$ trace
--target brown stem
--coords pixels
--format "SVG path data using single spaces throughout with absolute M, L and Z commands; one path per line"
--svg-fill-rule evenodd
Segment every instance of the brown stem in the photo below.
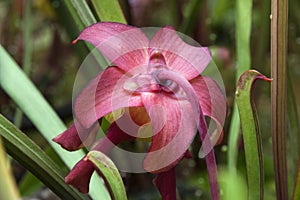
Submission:
M 271 110 L 272 132 L 273 149 L 274 159 L 274 168 L 276 189 L 277 199 L 281 200 L 288 199 L 287 176 L 286 147 L 286 135 L 287 131 L 286 120 L 286 65 L 287 45 L 287 41 L 288 9 L 288 0 L 272 0 L 271 9 L 271 73 L 273 80 L 271 87 Z

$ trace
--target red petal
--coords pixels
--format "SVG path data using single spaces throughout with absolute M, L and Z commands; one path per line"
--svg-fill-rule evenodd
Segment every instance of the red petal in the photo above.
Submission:
M 187 101 L 180 101 L 167 96 L 163 93 L 159 93 L 153 94 L 149 93 L 142 95 L 142 101 L 151 119 L 153 130 L 152 144 L 144 161 L 144 166 L 145 170 L 154 173 L 159 173 L 168 170 L 176 165 L 181 160 L 191 143 L 196 133 L 196 124 L 190 103 Z
M 169 171 L 158 174 L 156 178 L 153 181 L 154 184 L 158 189 L 162 197 L 162 200 L 175 200 L 176 198 L 176 177 L 175 168 L 173 168 L 169 170 Z
M 203 114 L 210 117 L 216 122 L 217 128 L 217 134 L 216 132 L 217 137 L 213 143 L 213 146 L 218 140 L 218 138 L 222 139 L 223 137 L 222 132 L 223 134 L 223 128 L 222 126 L 225 120 L 226 114 L 226 100 L 224 95 L 220 88 L 215 81 L 208 77 L 203 76 L 199 76 L 194 79 L 190 81 L 190 82 L 196 93 L 198 97 L 202 110 Z
M 126 107 L 135 107 L 142 106 L 141 102 L 140 97 L 129 92 L 123 89 L 125 81 L 128 79 L 128 76 L 124 74 L 122 70 L 117 67 L 109 67 L 90 82 L 87 86 L 79 95 L 76 99 L 74 105 L 74 110 L 76 118 L 84 127 L 89 128 L 98 119 L 111 112 L 118 109 Z
M 83 193 L 88 193 L 89 189 L 89 185 L 90 179 L 94 171 L 95 170 L 94 165 L 84 158 L 78 162 L 67 176 L 65 179 L 65 182 L 73 186 Z M 106 137 L 100 139 L 98 143 L 92 150 L 95 150 L 100 151 L 103 153 L 108 154 L 113 147 L 123 141 L 128 140 L 134 139 L 135 138 L 123 132 L 118 126 L 116 122 L 115 122 L 113 123 L 112 123 L 107 132 Z
M 83 147 L 83 145 L 87 146 L 91 145 L 94 141 L 98 128 L 99 128 L 98 123 L 87 129 L 83 128 L 80 124 L 75 121 L 75 123 L 71 125 L 68 129 L 59 135 L 54 138 L 53 137 L 53 141 L 61 145 L 65 149 L 70 151 L 74 151 L 79 149 Z
M 73 168 L 70 173 L 66 176 L 65 181 L 68 184 L 72 185 L 82 193 L 88 193 L 89 191 L 89 185 L 90 179 L 95 169 L 92 163 L 91 163 L 83 158 L 83 159 L 78 162 Z
M 204 70 L 211 60 L 211 55 L 209 49 L 206 47 L 198 47 L 192 46 L 186 43 L 177 35 L 176 31 L 169 27 L 164 27 L 155 34 L 150 42 L 150 48 L 154 48 L 157 49 L 163 53 L 166 60 L 167 66 L 171 68 L 175 71 L 183 75 L 187 79 L 189 80 L 197 76 Z
M 91 43 L 101 51 L 113 64 L 118 66 L 125 71 L 127 71 L 130 69 L 147 63 L 147 59 L 149 39 L 147 37 L 141 30 L 135 27 L 113 22 L 100 22 L 92 25 L 86 28 L 81 32 L 79 36 L 74 42 L 78 40 L 83 40 L 87 41 Z

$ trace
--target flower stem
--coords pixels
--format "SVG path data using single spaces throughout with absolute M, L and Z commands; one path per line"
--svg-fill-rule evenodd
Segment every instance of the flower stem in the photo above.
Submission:
M 33 52 L 32 37 L 31 38 L 32 30 L 32 13 L 31 9 L 32 5 L 32 0 L 26 0 L 25 3 L 24 8 L 25 6 L 25 12 L 23 22 L 23 44 L 24 48 L 23 59 L 23 70 L 25 74 L 29 77 L 30 77 L 31 66 L 32 50 Z M 23 111 L 19 108 L 17 108 L 15 112 L 14 120 L 14 124 L 19 128 L 21 127 L 23 119 Z

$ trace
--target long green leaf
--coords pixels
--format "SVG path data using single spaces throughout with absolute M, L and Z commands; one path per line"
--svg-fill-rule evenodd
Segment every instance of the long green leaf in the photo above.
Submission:
M 75 22 L 76 24 L 76 31 L 78 35 L 84 28 L 85 28 L 97 22 L 86 1 L 84 0 L 65 0 L 63 1 L 67 11 L 68 11 Z M 96 51 L 92 51 L 96 48 L 94 46 L 87 42 L 85 42 L 85 44 L 90 52 L 91 52 L 94 58 L 103 69 L 107 66 L 109 62 L 106 59 L 98 50 Z M 65 22 L 68 24 L 71 22 Z M 77 34 L 74 39 L 78 36 Z M 103 19 L 105 21 L 109 21 L 104 19 Z M 109 11 L 113 12 L 112 10 Z M 118 10 L 118 8 L 115 9 Z
M 28 171 L 27 171 L 18 184 L 19 190 L 21 195 L 24 196 L 29 196 L 31 195 L 40 188 L 44 186 L 44 184 L 36 177 L 31 173 Z M 53 149 L 49 146 L 43 148 L 43 150 L 59 167 L 64 168 L 65 168 L 65 165 Z
M 119 173 L 117 168 L 114 164 L 112 160 L 104 154 L 98 151 L 92 151 L 90 152 L 89 152 L 87 157 L 90 161 L 94 163 L 94 164 L 97 168 L 103 175 L 105 180 L 106 180 L 107 184 L 111 191 L 112 199 L 119 200 L 127 200 L 126 193 L 122 179 Z
M 261 139 L 258 121 L 255 106 L 251 95 L 252 91 L 252 87 L 256 79 L 261 79 L 267 81 L 271 80 L 254 70 L 249 70 L 242 74 L 238 82 L 236 94 L 236 100 L 238 107 L 240 117 L 243 136 L 245 153 L 247 173 L 248 189 L 248 200 L 254 200 L 263 199 L 264 178 L 263 177 L 263 163 L 262 152 Z
M 237 63 L 236 79 L 237 81 L 241 74 L 250 68 L 250 36 L 251 30 L 252 0 L 236 0 L 236 39 L 237 59 Z M 238 114 L 237 106 L 235 104 L 234 107 L 231 121 L 229 134 L 228 165 L 230 171 L 236 171 L 237 158 L 238 152 L 238 142 L 240 127 L 240 122 Z
M 286 86 L 286 69 L 287 43 L 288 21 L 288 0 L 272 0 L 271 7 L 271 73 L 273 80 L 271 87 L 271 123 L 272 139 L 274 162 L 274 168 L 276 191 L 277 199 L 288 199 L 288 180 L 286 150 L 286 137 L 287 133 L 286 110 L 287 106 L 286 101 L 287 101 L 286 94 L 287 91 Z
M 52 139 L 58 134 L 64 131 L 66 127 L 48 103 L 33 84 L 15 62 L 8 54 L 2 46 L 0 46 L 0 85 L 4 90 L 18 105 L 33 123 L 36 127 L 42 134 L 52 147 L 62 159 L 66 165 L 69 169 L 73 167 L 77 161 L 81 159 L 85 154 L 83 151 L 70 152 L 66 151 L 52 141 Z M 90 195 L 95 199 L 103 199 L 103 197 L 109 197 L 109 194 L 104 185 L 100 180 L 94 178 L 91 182 Z
M 66 127 L 48 103 L 37 89 L 15 62 L 8 54 L 2 46 L 0 46 L 0 85 L 4 90 L 18 105 L 23 111 L 30 119 L 36 127 L 43 135 L 56 151 L 63 159 L 68 167 L 71 168 L 78 160 L 84 156 L 84 153 L 82 151 L 69 153 L 64 150 L 58 145 L 52 142 L 52 138 L 53 138 L 58 134 L 64 131 Z
M 92 0 L 93 5 L 100 20 L 103 21 L 117 22 L 125 24 L 127 24 L 127 22 L 121 9 L 119 2 L 116 0 L 100 0 L 102 1 L 96 0 Z
M 20 163 L 39 178 L 41 180 L 59 196 L 63 199 L 86 199 L 86 196 L 78 192 L 74 189 L 65 184 L 63 176 L 66 174 L 62 174 L 62 169 L 53 162 L 38 146 L 23 133 L 1 115 L 0 116 L 0 133 L 3 138 L 4 144 L 9 154 Z
M 77 26 L 80 30 L 82 30 L 86 27 L 94 23 L 96 23 L 96 20 L 90 9 L 87 4 L 85 0 L 65 0 L 63 1 L 70 13 Z

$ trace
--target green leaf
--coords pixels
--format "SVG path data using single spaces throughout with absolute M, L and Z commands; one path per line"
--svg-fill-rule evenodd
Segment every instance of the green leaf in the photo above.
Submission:
M 127 24 L 127 22 L 121 9 L 119 2 L 116 0 L 100 0 L 102 1 L 96 0 L 92 0 L 93 5 L 100 20 L 103 21 L 117 22 L 125 24 Z
M 71 168 L 76 162 L 78 160 L 84 156 L 83 152 L 70 153 L 65 151 L 58 145 L 52 142 L 52 138 L 53 138 L 58 134 L 64 131 L 66 127 L 48 103 L 37 89 L 15 62 L 7 53 L 1 45 L 0 48 L 0 85 L 4 90 L 18 105 L 34 124 L 56 151 L 63 159 L 68 167 Z
M 44 186 L 44 184 L 36 177 L 31 173 L 28 170 L 22 178 L 22 179 L 19 183 L 19 190 L 21 195 L 24 196 L 29 196 L 31 195 L 38 190 Z
M 250 52 L 250 36 L 251 30 L 252 0 L 236 0 L 236 42 L 237 58 L 237 62 L 236 81 L 241 75 L 241 74 L 250 68 L 250 59 L 251 61 Z M 240 127 L 240 122 L 237 107 L 235 102 L 234 107 L 230 125 L 228 151 L 228 166 L 230 171 L 235 172 L 236 168 L 238 152 L 238 143 Z
M 65 0 L 63 2 L 66 8 L 66 9 L 70 14 L 74 21 L 75 21 L 77 30 L 76 32 L 80 33 L 83 29 L 97 22 L 86 1 L 84 0 Z M 92 53 L 92 54 L 94 58 L 103 69 L 108 66 L 108 62 L 106 58 L 97 50 L 96 51 L 94 46 L 87 42 L 84 43 L 87 47 L 90 53 Z M 69 23 L 73 23 L 68 21 L 65 24 L 69 25 Z M 106 22 L 108 20 L 102 19 Z M 64 13 L 60 14 L 64 16 Z M 75 37 L 78 36 L 77 34 Z
M 86 27 L 94 23 L 96 23 L 96 20 L 93 14 L 90 9 L 85 0 L 65 0 L 63 1 L 70 13 L 77 26 L 80 30 L 82 30 Z
M 8 54 L 0 44 L 0 85 L 7 94 L 13 99 L 32 122 L 49 143 L 56 152 L 61 158 L 69 169 L 73 167 L 85 154 L 83 151 L 69 152 L 64 150 L 57 144 L 52 141 L 52 137 L 53 138 L 66 129 L 65 125 L 63 123 L 48 103 L 37 89 L 15 62 Z M 90 195 L 95 199 L 102 199 L 109 196 L 108 192 L 105 187 L 100 180 L 94 178 L 91 182 Z
M 261 143 L 261 139 L 258 121 L 254 103 L 251 95 L 252 91 L 252 87 L 255 80 L 260 79 L 267 81 L 272 81 L 258 72 L 254 70 L 249 70 L 242 74 L 238 82 L 236 94 L 236 100 L 238 107 L 241 123 L 243 137 L 244 143 L 245 155 L 247 172 L 248 190 L 248 200 L 254 200 L 263 199 L 263 195 L 264 181 L 262 149 Z
M 31 173 L 28 171 L 27 171 L 22 178 L 19 183 L 19 189 L 22 196 L 29 196 L 31 195 L 39 189 L 43 187 L 45 185 Z M 55 152 L 50 146 L 46 146 L 43 150 L 61 169 L 67 170 L 64 164 L 57 154 Z
M 252 11 L 252 0 L 247 0 L 239 1 L 241 0 L 236 0 L 236 38 L 237 60 L 237 71 L 236 78 L 238 79 L 241 75 L 244 72 L 249 69 L 251 64 L 250 49 L 250 43 L 251 25 L 252 17 L 251 19 Z
M 300 198 L 300 163 L 299 161 L 298 168 L 298 172 L 295 184 L 295 187 L 293 195 L 293 200 L 299 200 Z
M 118 170 L 114 164 L 111 159 L 104 154 L 98 151 L 92 151 L 88 153 L 87 159 L 91 161 L 103 175 L 105 180 L 106 180 L 107 185 L 110 189 L 112 197 L 112 199 L 121 200 L 125 200 L 127 199 L 125 190 L 122 179 L 118 171 Z
M 245 177 L 241 174 L 237 173 L 232 174 L 231 172 L 227 170 L 222 169 L 219 171 L 219 175 L 220 187 L 222 192 L 221 199 L 224 200 L 242 200 L 247 199 L 247 189 Z
M 81 194 L 74 189 L 64 183 L 64 175 L 60 167 L 55 164 L 38 146 L 23 133 L 7 120 L 0 114 L 0 133 L 3 137 L 3 141 L 8 153 L 21 164 L 29 170 L 50 188 L 59 196 L 63 199 L 88 199 L 82 194 Z

